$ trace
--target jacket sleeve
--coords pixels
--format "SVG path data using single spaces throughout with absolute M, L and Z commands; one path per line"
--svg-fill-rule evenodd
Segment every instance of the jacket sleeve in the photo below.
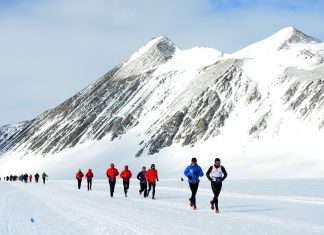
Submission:
M 189 166 L 185 169 L 184 174 L 187 178 L 188 177 L 189 171 Z
M 158 175 L 158 171 L 156 171 L 156 178 L 158 182 L 159 180 Z
M 141 180 L 140 177 L 141 172 L 140 171 L 137 175 L 137 179 L 140 180 Z
M 224 181 L 228 174 L 227 173 L 224 167 L 222 165 L 221 168 L 224 175 L 221 180 Z
M 145 175 L 145 177 L 148 181 L 148 176 L 149 172 L 148 170 Z
M 206 178 L 207 176 L 208 180 L 212 181 L 212 177 L 211 179 L 210 174 L 212 170 L 212 166 L 210 166 L 210 167 L 206 173 Z
M 120 174 L 120 177 L 123 178 L 123 174 L 124 172 L 123 170 Z
M 199 167 L 199 175 L 201 178 L 204 174 L 203 171 L 201 167 Z
M 132 176 L 132 172 L 130 170 L 130 179 Z

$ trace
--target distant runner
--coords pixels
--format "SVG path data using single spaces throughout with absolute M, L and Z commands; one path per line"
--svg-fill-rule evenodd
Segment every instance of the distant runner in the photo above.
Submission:
M 39 174 L 37 172 L 34 176 L 35 178 L 35 182 L 38 183 L 39 178 Z
M 30 184 L 32 181 L 32 177 L 33 177 L 31 173 L 29 176 L 29 180 Z
M 93 169 L 88 169 L 88 171 L 85 176 L 87 179 L 87 187 L 88 191 L 91 190 L 92 190 L 92 179 L 94 176 L 92 170 Z
M 125 165 L 125 167 L 123 171 L 121 172 L 120 176 L 123 180 L 123 185 L 124 189 L 125 197 L 127 197 L 128 189 L 129 189 L 130 179 L 132 176 L 132 172 L 128 169 L 128 165 Z
M 80 168 L 76 174 L 76 178 L 78 182 L 78 189 L 81 189 L 82 177 L 83 179 L 84 175 L 82 171 L 81 170 Z
M 112 162 L 109 169 L 107 169 L 106 174 L 108 178 L 110 189 L 110 194 L 112 198 L 113 196 L 116 182 L 116 178 L 119 174 L 118 170 L 115 167 L 113 163 Z
M 44 172 L 43 172 L 42 176 L 43 182 L 44 185 L 46 183 L 44 182 L 48 179 L 48 175 Z
M 141 171 L 138 173 L 137 178 L 140 182 L 140 191 L 139 189 L 140 196 L 144 191 L 143 197 L 144 195 L 144 199 L 147 195 L 147 181 L 145 177 L 146 173 L 146 168 L 147 167 L 143 166 Z
M 148 193 L 147 192 L 147 197 L 148 197 L 151 190 L 152 187 L 153 189 L 152 194 L 152 198 L 154 201 L 155 197 L 155 193 L 156 181 L 159 181 L 158 176 L 158 172 L 155 168 L 155 164 L 152 164 L 150 169 L 147 171 L 145 176 L 148 182 L 149 186 Z

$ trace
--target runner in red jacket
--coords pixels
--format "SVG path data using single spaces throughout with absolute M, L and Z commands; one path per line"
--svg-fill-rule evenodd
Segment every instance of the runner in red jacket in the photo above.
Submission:
M 92 190 L 92 179 L 94 176 L 92 170 L 93 169 L 89 169 L 85 176 L 87 179 L 87 187 L 88 191 L 91 190 Z
M 112 198 L 113 196 L 113 195 L 115 187 L 116 182 L 116 178 L 119 174 L 118 170 L 115 167 L 113 163 L 112 162 L 109 169 L 107 169 L 106 174 L 107 175 L 110 187 L 110 194 Z
M 127 197 L 127 193 L 129 188 L 130 178 L 132 177 L 132 173 L 131 172 L 128 168 L 128 165 L 125 165 L 125 167 L 123 171 L 121 172 L 120 176 L 123 180 L 123 185 L 124 189 L 125 197 Z
M 29 177 L 29 181 L 31 184 L 32 180 L 32 175 L 30 173 Z
M 83 179 L 84 175 L 82 171 L 81 170 L 80 168 L 76 174 L 76 178 L 78 182 L 78 189 L 82 188 L 81 187 L 82 177 Z
M 148 197 L 151 190 L 151 186 L 152 188 L 153 186 L 152 199 L 155 199 L 155 191 L 156 181 L 159 181 L 158 176 L 158 172 L 155 168 L 155 164 L 152 164 L 150 169 L 147 171 L 145 176 L 148 182 L 149 186 L 148 192 L 147 195 Z

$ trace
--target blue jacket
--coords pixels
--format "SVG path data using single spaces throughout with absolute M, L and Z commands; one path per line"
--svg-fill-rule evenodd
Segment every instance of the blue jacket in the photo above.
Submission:
M 188 176 L 188 182 L 191 183 L 194 181 L 200 182 L 199 181 L 199 177 L 202 177 L 204 174 L 200 166 L 196 165 L 197 166 L 192 166 L 191 164 L 185 169 L 184 174 L 187 178 Z

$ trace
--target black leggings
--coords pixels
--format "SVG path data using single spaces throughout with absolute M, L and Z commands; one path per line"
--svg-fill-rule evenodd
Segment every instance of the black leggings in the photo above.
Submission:
M 196 205 L 196 196 L 198 189 L 199 183 L 189 183 L 190 189 L 192 193 L 190 200 L 193 205 Z
M 150 192 L 152 187 L 153 187 L 152 198 L 156 197 L 155 196 L 155 189 L 156 183 L 149 182 L 149 186 L 148 190 L 147 195 L 148 196 Z
M 212 181 L 211 184 L 212 189 L 214 196 L 213 200 L 212 201 L 213 205 L 214 203 L 217 210 L 218 208 L 218 197 L 221 191 L 222 185 L 222 183 L 220 182 L 216 182 Z
M 77 179 L 78 183 L 78 189 L 82 188 L 81 187 L 81 185 L 82 179 Z
M 113 180 L 109 180 L 110 191 L 110 195 L 113 196 L 114 191 L 116 182 L 116 179 L 111 179 Z
M 43 184 L 45 184 L 46 177 L 45 179 L 45 177 L 41 178 L 43 179 Z
M 92 190 L 92 179 L 87 179 L 87 185 L 88 191 L 91 190 Z
M 144 192 L 144 197 L 148 196 L 147 195 L 147 182 L 140 182 L 140 193 Z
M 130 184 L 129 180 L 125 180 L 124 178 L 123 183 L 125 196 L 127 194 L 129 187 L 129 182 Z

